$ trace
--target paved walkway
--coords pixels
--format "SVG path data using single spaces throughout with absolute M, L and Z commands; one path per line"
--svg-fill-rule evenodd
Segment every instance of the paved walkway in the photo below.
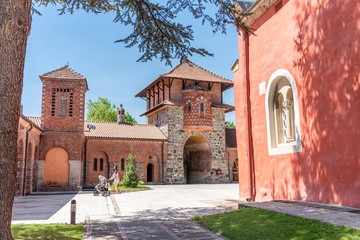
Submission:
M 77 223 L 85 223 L 83 240 L 106 239 L 209 239 L 225 239 L 205 229 L 190 220 L 189 216 L 200 215 L 208 215 L 238 208 L 237 192 L 238 184 L 216 185 L 203 185 L 161 185 L 151 186 L 154 190 L 111 195 L 110 197 L 92 196 L 92 192 L 83 192 L 67 194 L 60 193 L 43 195 L 39 194 L 15 198 L 12 223 L 70 223 L 70 203 L 73 198 L 77 201 L 77 210 L 76 215 Z M 309 218 L 313 218 L 336 224 L 349 226 L 360 229 L 360 209 L 344 208 L 326 205 L 311 204 L 302 202 L 264 202 L 260 203 L 241 203 L 241 206 L 259 207 Z

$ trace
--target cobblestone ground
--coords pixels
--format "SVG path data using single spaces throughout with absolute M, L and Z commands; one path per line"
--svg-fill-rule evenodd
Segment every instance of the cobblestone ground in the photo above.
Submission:
M 119 220 L 104 222 L 93 222 L 85 226 L 84 240 L 96 239 L 129 239 L 133 240 L 154 239 L 158 240 L 179 239 L 201 239 L 205 240 L 224 239 L 224 238 L 204 229 L 194 222 L 186 219 L 178 220 L 170 219 L 166 220 L 162 219 L 156 220 L 139 220 L 141 219 L 123 220 Z

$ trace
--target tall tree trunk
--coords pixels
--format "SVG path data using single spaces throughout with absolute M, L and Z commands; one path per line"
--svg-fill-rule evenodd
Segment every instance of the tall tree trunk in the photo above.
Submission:
M 31 0 L 0 0 L 0 174 L 1 178 L 0 185 L 0 214 L 1 218 L 0 225 L 0 238 L 4 240 L 13 239 L 11 233 L 11 229 L 12 209 L 15 191 L 16 173 L 16 168 L 18 127 L 20 108 L 20 104 L 23 81 L 23 75 L 26 47 L 27 39 L 30 31 L 31 21 L 31 17 L 30 13 L 31 7 Z

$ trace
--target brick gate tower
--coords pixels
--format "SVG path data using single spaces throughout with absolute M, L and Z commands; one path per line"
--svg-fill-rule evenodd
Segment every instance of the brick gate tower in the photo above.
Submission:
M 44 131 L 41 136 L 39 159 L 37 162 L 38 174 L 38 188 L 46 188 L 72 189 L 81 185 L 81 172 L 82 174 L 81 162 L 83 154 L 84 140 L 84 109 L 85 93 L 88 89 L 87 82 L 84 77 L 67 66 L 66 66 L 39 76 L 43 83 L 42 94 L 42 104 L 41 127 Z
M 161 75 L 135 96 L 144 98 L 147 103 L 147 110 L 144 114 L 147 118 L 148 124 L 154 124 L 164 132 L 168 139 L 168 161 L 163 165 L 164 181 L 168 183 L 214 183 L 229 182 L 229 178 L 230 164 L 226 156 L 225 127 L 225 113 L 234 110 L 233 106 L 228 105 L 223 103 L 222 92 L 234 86 L 233 82 L 216 75 L 206 70 L 185 59 L 168 73 Z

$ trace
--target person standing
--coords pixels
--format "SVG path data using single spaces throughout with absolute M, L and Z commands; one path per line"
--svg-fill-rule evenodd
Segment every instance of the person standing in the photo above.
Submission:
M 117 166 L 114 166 L 114 171 L 110 179 L 108 180 L 114 180 L 115 190 L 116 194 L 120 193 L 119 192 L 118 188 L 119 182 L 120 180 Z

